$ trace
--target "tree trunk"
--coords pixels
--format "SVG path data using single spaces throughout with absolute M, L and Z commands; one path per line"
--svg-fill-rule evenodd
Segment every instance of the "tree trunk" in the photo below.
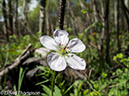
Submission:
M 73 10 L 69 10 L 73 8 L 71 8 L 71 4 L 70 0 L 66 0 L 68 1 L 68 7 L 67 7 L 69 11 L 68 14 L 69 12 L 69 17 L 71 21 L 72 27 L 73 32 L 75 33 L 76 37 L 78 37 L 78 35 L 75 24 L 76 24 L 75 21 L 74 16 L 75 18 Z
M 26 34 L 27 30 L 27 23 L 28 15 L 27 17 L 28 11 L 28 0 L 25 0 L 23 4 L 23 8 L 24 20 L 24 30 L 23 28 L 24 32 L 23 30 L 24 33 L 22 34 Z
M 110 56 L 109 51 L 110 49 L 109 44 L 110 40 L 109 35 L 110 37 L 109 28 L 109 19 L 108 21 L 109 17 L 108 19 L 109 15 L 109 0 L 106 0 L 106 8 L 105 15 L 106 29 L 106 61 L 108 65 L 110 62 Z
M 60 9 L 59 22 L 59 28 L 63 30 L 64 21 L 65 9 L 66 0 L 61 0 L 60 5 Z
M 96 4 L 96 0 L 93 1 L 93 14 L 94 14 L 94 20 L 95 20 L 95 23 L 98 23 L 100 21 L 98 20 L 98 14 L 97 14 L 97 4 Z M 98 48 L 100 52 L 100 48 L 101 48 L 101 43 L 100 43 L 101 42 L 101 31 L 100 31 L 100 28 L 95 25 L 95 28 L 98 29 L 98 32 L 99 32 L 99 44 L 97 44 L 97 42 L 96 42 L 96 45 L 98 45 Z M 96 39 L 96 36 L 95 36 L 95 39 Z M 97 40 L 96 41 L 97 41 Z
M 101 0 L 101 6 L 102 16 L 101 20 L 102 18 L 102 25 L 105 26 L 105 20 L 104 16 L 105 16 L 104 8 L 103 1 Z M 103 50 L 103 41 L 105 32 L 105 28 L 103 26 L 102 31 L 100 43 L 101 47 L 100 50 L 104 51 Z
M 50 29 L 49 22 L 50 15 L 49 17 L 49 0 L 47 0 L 46 11 L 46 23 L 47 27 L 46 25 L 47 29 L 47 35 L 51 34 L 50 33 Z
M 39 37 L 43 34 L 44 34 L 45 20 L 45 10 L 46 0 L 40 0 L 40 11 L 39 24 L 39 32 L 41 32 L 40 36 Z
M 114 9 L 114 14 L 115 18 L 114 16 L 115 20 L 115 25 L 117 36 L 117 41 L 118 53 L 120 52 L 120 45 L 119 34 L 120 36 L 119 31 L 119 0 L 115 0 L 114 3 L 114 7 L 115 11 Z
M 3 6 L 3 10 L 2 8 L 4 20 L 4 34 L 6 35 L 7 41 L 8 43 L 9 41 L 9 35 L 8 30 L 7 17 L 7 13 L 5 9 L 6 9 L 6 4 L 5 0 L 3 0 L 2 4 Z
M 96 6 L 97 8 L 96 4 L 96 0 L 92 1 L 94 2 L 93 5 L 93 9 L 95 22 L 98 22 L 97 11 L 97 10 Z
M 129 33 L 129 18 L 128 14 L 129 16 L 129 11 L 126 7 L 123 0 L 121 0 L 121 7 L 122 11 L 125 16 L 127 24 L 127 29 Z
M 128 9 L 128 0 L 125 0 L 125 4 Z
M 95 0 L 94 0 L 92 4 L 91 4 L 93 8 L 94 19 L 96 24 L 99 22 L 98 18 L 97 9 L 97 5 Z M 96 35 L 92 37 L 94 37 L 96 42 L 95 42 L 98 47 L 97 47 L 100 54 L 100 46 L 101 34 L 100 36 L 101 33 L 100 28 L 95 25 L 95 29 L 99 32 L 99 42 L 98 44 L 96 36 Z
M 9 28 L 11 32 L 11 35 L 13 35 L 13 19 L 12 14 L 11 16 L 12 12 L 12 0 L 8 0 L 8 3 L 9 11 L 11 14 L 9 14 Z
M 15 30 L 18 36 L 19 34 L 18 21 L 18 0 L 15 0 L 15 23 L 14 21 L 15 26 Z

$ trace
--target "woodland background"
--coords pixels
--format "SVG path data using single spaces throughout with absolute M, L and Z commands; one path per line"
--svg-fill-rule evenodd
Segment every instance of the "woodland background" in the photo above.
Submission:
M 76 37 L 82 40 L 86 46 L 86 50 L 78 55 L 83 58 L 84 58 L 87 63 L 86 71 L 73 71 L 69 74 L 61 75 L 65 72 L 58 73 L 56 78 L 57 82 L 55 82 L 56 85 L 54 89 L 56 96 L 118 96 L 129 96 L 129 0 L 88 0 L 90 1 L 82 0 L 37 0 L 38 4 L 33 10 L 30 10 L 30 6 L 33 2 L 33 0 L 0 0 L 0 71 L 1 71 L 17 63 L 16 58 L 20 57 L 18 56 L 24 57 L 22 53 L 25 49 L 26 55 L 28 51 L 27 46 L 31 44 L 30 52 L 26 59 L 34 56 L 34 51 L 39 48 L 43 47 L 39 41 L 40 36 L 45 35 L 52 36 L 54 30 L 59 28 L 65 30 L 70 34 L 70 38 Z M 0 90 L 9 90 L 9 89 L 5 87 L 11 85 L 10 90 L 20 90 L 28 91 L 33 90 L 28 86 L 24 90 L 26 84 L 28 84 L 25 78 L 24 78 L 27 71 L 31 69 L 29 65 L 25 66 L 17 65 L 20 67 L 14 68 L 13 72 L 17 72 L 17 76 L 15 78 L 15 73 L 9 74 L 10 73 L 4 74 L 0 75 L 2 77 L 1 82 L 1 86 Z M 43 71 L 44 74 L 40 74 L 40 76 L 34 76 L 39 79 L 36 83 L 31 77 L 30 81 L 34 83 L 33 87 L 37 86 L 34 91 L 38 90 L 45 96 L 50 96 L 49 92 L 51 91 L 51 81 L 52 71 L 48 67 L 44 67 L 40 66 L 39 68 Z M 23 63 L 25 58 L 21 58 L 19 64 Z M 42 79 L 45 82 L 39 83 Z M 41 60 L 41 57 L 38 53 L 38 56 Z M 35 60 L 36 59 L 32 59 L 34 64 Z M 21 81 L 17 81 L 21 78 Z M 22 82 L 23 79 L 24 85 Z

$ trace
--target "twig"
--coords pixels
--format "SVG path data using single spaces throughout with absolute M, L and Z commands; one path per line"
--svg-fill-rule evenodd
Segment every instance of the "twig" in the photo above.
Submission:
M 32 44 L 29 44 L 26 48 L 16 60 L 20 59 L 25 53 L 26 55 L 26 53 L 32 46 Z
M 115 69 L 115 68 L 119 67 L 119 65 L 115 65 L 117 66 L 114 66 L 109 69 L 105 72 L 103 73 L 107 73 L 110 72 L 110 71 Z M 101 76 L 97 79 L 99 80 L 103 77 Z
M 118 63 L 121 67 L 126 68 L 128 68 L 117 61 L 114 62 Z
M 90 78 L 92 71 L 93 67 L 92 67 L 89 72 L 89 74 L 88 78 Z
M 85 79 L 86 77 L 80 73 L 78 71 L 74 70 L 75 74 L 81 79 Z
M 89 42 L 90 44 L 91 45 L 96 48 L 97 48 L 97 46 L 91 42 Z
M 112 85 L 108 87 L 110 88 L 115 87 L 120 85 L 128 81 L 128 79 L 124 81 L 115 85 Z

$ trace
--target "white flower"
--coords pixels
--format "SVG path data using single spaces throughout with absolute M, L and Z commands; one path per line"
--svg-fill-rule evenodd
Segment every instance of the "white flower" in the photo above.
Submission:
M 56 29 L 53 34 L 54 39 L 49 36 L 44 36 L 40 37 L 40 41 L 42 45 L 51 50 L 57 51 L 51 53 L 47 56 L 47 60 L 48 64 L 52 70 L 59 71 L 61 71 L 65 69 L 67 65 L 67 62 L 71 68 L 79 70 L 85 70 L 86 64 L 85 60 L 72 53 L 72 52 L 79 53 L 85 50 L 86 47 L 85 46 L 80 39 L 75 38 L 71 40 L 69 41 L 68 35 L 68 33 L 66 31 L 58 29 Z M 68 44 L 68 40 L 69 42 Z

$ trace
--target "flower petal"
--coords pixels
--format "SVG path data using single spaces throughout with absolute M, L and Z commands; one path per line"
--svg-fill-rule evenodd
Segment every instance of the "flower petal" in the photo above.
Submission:
M 53 38 L 55 39 L 55 40 L 59 45 L 66 46 L 67 42 L 68 44 L 69 39 L 67 35 L 63 35 L 61 36 Z
M 65 69 L 67 65 L 64 57 L 62 57 L 59 55 L 55 53 L 52 53 L 47 56 L 47 60 L 48 64 L 52 70 L 59 71 L 61 71 Z
M 51 50 L 57 50 L 58 46 L 58 45 L 55 41 L 54 39 L 49 36 L 42 36 L 41 38 L 40 36 L 40 41 L 43 46 Z
M 67 47 L 69 48 L 71 52 L 75 52 L 78 53 L 84 51 L 86 47 L 80 39 L 76 38 L 75 38 L 71 40 L 70 41 Z
M 86 64 L 85 60 L 81 58 L 74 54 L 67 54 L 70 56 L 66 58 L 68 63 L 71 68 L 79 70 L 85 70 L 86 66 Z
M 66 46 L 66 45 L 68 42 L 69 41 L 68 34 L 65 30 L 57 29 L 56 29 L 53 34 L 53 36 L 55 40 L 59 45 Z
M 64 35 L 67 35 L 68 37 L 68 34 L 65 30 L 57 29 L 53 32 L 53 36 L 54 38 L 57 37 Z

